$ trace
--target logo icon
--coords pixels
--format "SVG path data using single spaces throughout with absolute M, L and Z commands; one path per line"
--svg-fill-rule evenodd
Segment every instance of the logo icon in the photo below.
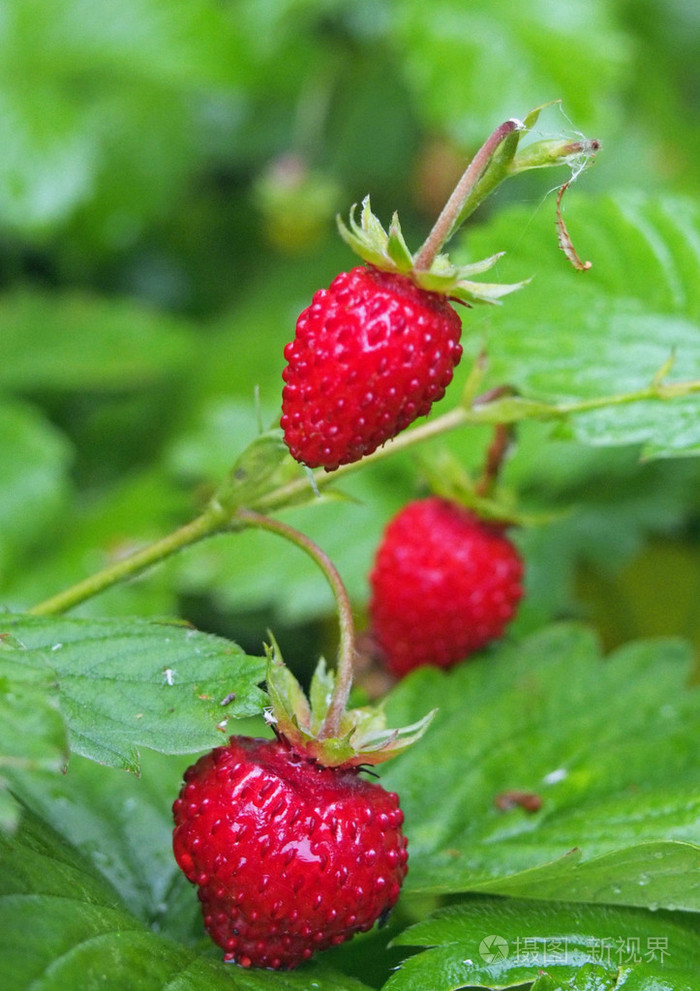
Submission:
M 479 951 L 481 956 L 485 963 L 491 963 L 507 959 L 509 954 L 509 948 L 507 940 L 501 936 L 497 935 L 489 935 L 482 940 L 479 946 Z

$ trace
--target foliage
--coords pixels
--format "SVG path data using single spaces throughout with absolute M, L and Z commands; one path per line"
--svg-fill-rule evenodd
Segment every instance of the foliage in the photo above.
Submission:
M 0 603 L 0 984 L 12 991 L 108 987 L 322 991 L 500 988 L 697 991 L 700 987 L 697 745 L 700 630 L 700 397 L 700 295 L 698 20 L 689 5 L 667 0 L 557 0 L 498 7 L 480 0 L 224 0 L 111 0 L 96 6 L 84 0 L 10 0 L 0 12 L 4 42 L 0 65 Z M 476 475 L 497 423 L 512 423 L 515 441 L 502 473 L 504 492 L 531 522 L 514 534 L 527 565 L 526 595 L 506 641 L 448 672 L 419 670 L 385 694 L 390 725 L 411 724 L 438 708 L 426 738 L 379 769 L 383 782 L 401 795 L 411 856 L 405 890 L 390 922 L 288 975 L 225 967 L 203 933 L 195 896 L 171 857 L 169 808 L 190 758 L 235 732 L 265 734 L 264 649 L 271 629 L 290 667 L 306 683 L 320 653 L 336 651 L 336 611 L 323 575 L 295 547 L 236 518 L 241 505 L 278 514 L 321 546 L 341 573 L 362 627 L 373 554 L 386 521 L 454 462 Z M 446 397 L 426 423 L 451 414 L 450 428 L 429 433 L 420 424 L 361 467 L 312 478 L 286 456 L 277 431 L 284 347 L 312 293 L 354 262 L 333 220 L 371 192 L 373 210 L 387 226 L 396 208 L 411 251 L 418 247 L 465 164 L 497 124 L 556 98 L 538 120 L 533 137 L 595 135 L 603 149 L 561 201 L 562 216 L 589 271 L 574 270 L 558 246 L 553 192 L 579 165 L 513 177 L 481 209 L 449 246 L 461 266 L 506 250 L 493 269 L 493 281 L 529 284 L 497 306 L 462 308 L 465 356 Z M 173 536 L 184 549 L 83 598 L 66 617 L 29 611 L 91 575 L 108 573 Z M 212 506 L 225 507 L 230 525 L 191 541 L 190 520 L 215 521 Z M 376 691 L 376 671 L 362 668 L 353 689 L 360 705 Z

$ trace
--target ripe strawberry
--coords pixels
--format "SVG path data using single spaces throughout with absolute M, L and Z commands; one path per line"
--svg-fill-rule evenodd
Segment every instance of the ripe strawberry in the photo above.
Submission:
M 307 466 L 331 469 L 363 458 L 418 418 L 429 413 L 433 402 L 442 398 L 462 354 L 460 319 L 444 295 L 419 289 L 407 276 L 358 266 L 337 276 L 326 290 L 319 290 L 297 320 L 295 339 L 285 347 L 282 429 L 292 455 Z
M 349 228 L 339 221 L 340 234 L 368 265 L 339 274 L 326 290 L 319 290 L 297 320 L 295 339 L 286 345 L 281 426 L 292 457 L 309 466 L 333 470 L 371 453 L 428 411 L 444 394 L 461 356 L 461 321 L 450 302 L 477 303 L 495 301 L 520 286 L 474 283 L 466 277 L 486 270 L 494 264 L 498 256 L 467 266 L 455 267 L 444 254 L 433 258 L 426 268 L 407 248 L 395 214 L 387 234 L 365 199 L 359 225 L 351 212 Z
M 206 930 L 225 951 L 224 959 L 245 966 L 291 969 L 321 950 L 350 939 L 355 932 L 367 930 L 394 905 L 407 870 L 407 842 L 400 831 L 403 818 L 396 795 L 360 777 L 356 767 L 327 767 L 296 751 L 285 741 L 232 737 L 228 745 L 212 751 L 187 770 L 179 798 L 174 802 L 174 851 L 177 862 L 190 881 L 198 885 Z
M 378 550 L 370 580 L 371 589 L 370 612 L 373 635 L 388 669 L 399 678 L 415 667 L 428 664 L 449 667 L 499 637 L 514 615 L 521 596 L 522 561 L 501 525 L 485 523 L 462 505 L 433 496 L 408 504 L 389 522 Z
M 361 767 L 377 764 L 408 748 L 423 735 L 434 713 L 402 729 L 387 729 L 383 709 L 336 710 L 338 700 L 346 700 L 350 686 L 341 669 L 351 654 L 341 657 L 337 676 L 320 661 L 313 678 L 308 698 L 273 646 L 268 652 L 267 689 L 271 704 L 266 717 L 274 726 L 277 740 L 231 737 L 228 745 L 214 749 L 189 768 L 173 810 L 175 825 L 172 844 L 177 862 L 189 880 L 198 886 L 206 930 L 224 950 L 224 959 L 245 966 L 292 969 L 318 951 L 348 940 L 358 931 L 367 931 L 395 905 L 407 870 L 407 841 L 401 832 L 403 817 L 397 795 L 359 776 Z

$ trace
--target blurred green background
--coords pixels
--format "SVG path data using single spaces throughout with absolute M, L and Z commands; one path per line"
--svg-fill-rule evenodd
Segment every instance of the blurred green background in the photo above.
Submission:
M 700 6 L 680 0 L 509 0 L 247 0 L 0 0 L 0 604 L 22 610 L 190 518 L 247 443 L 279 414 L 283 348 L 312 293 L 354 262 L 335 232 L 334 216 L 370 192 L 374 209 L 385 221 L 398 208 L 409 245 L 417 247 L 470 156 L 498 122 L 559 98 L 541 117 L 541 133 L 598 136 L 605 150 L 581 181 L 582 198 L 631 187 L 695 197 L 700 183 Z M 508 480 L 525 501 L 556 516 L 551 524 L 518 535 L 528 562 L 528 596 L 515 629 L 526 630 L 559 615 L 592 618 L 609 646 L 646 633 L 680 633 L 700 644 L 699 472 L 694 459 L 640 464 L 636 449 L 589 449 L 528 424 L 508 468 Z M 210 541 L 160 569 L 81 607 L 81 614 L 183 615 L 201 627 L 230 635 L 255 652 L 272 625 L 288 658 L 301 661 L 334 630 L 331 597 L 313 566 L 265 534 Z M 355 476 L 344 487 L 356 500 L 293 512 L 288 517 L 316 537 L 336 560 L 362 617 L 373 549 L 388 516 L 422 488 L 414 458 L 401 456 Z M 534 173 L 507 185 L 473 220 L 474 227 L 515 205 L 537 216 L 558 178 Z M 466 464 L 478 464 L 488 435 L 478 430 L 450 442 Z

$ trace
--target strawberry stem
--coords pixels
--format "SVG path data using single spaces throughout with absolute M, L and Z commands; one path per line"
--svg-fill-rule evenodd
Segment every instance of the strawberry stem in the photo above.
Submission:
M 598 152 L 601 146 L 597 139 L 566 140 L 560 139 L 548 139 L 533 143 L 519 152 L 518 147 L 523 135 L 531 130 L 543 108 L 538 108 L 527 115 L 524 122 L 513 118 L 502 123 L 490 136 L 474 156 L 445 205 L 426 240 L 413 259 L 413 271 L 427 273 L 444 245 L 487 196 L 504 180 L 528 170 L 569 164 L 573 170 L 572 178 L 576 176 Z
M 665 382 L 666 363 L 650 383 L 630 392 L 559 403 L 534 400 L 516 396 L 503 387 L 490 390 L 478 396 L 468 395 L 466 403 L 406 431 L 360 461 L 344 465 L 331 474 L 320 468 L 311 475 L 311 485 L 318 491 L 369 464 L 376 463 L 450 431 L 471 425 L 521 422 L 525 420 L 548 421 L 565 421 L 574 416 L 597 409 L 607 409 L 649 400 L 670 401 L 700 394 L 700 380 Z M 166 536 L 114 563 L 26 610 L 29 615 L 60 615 L 119 583 L 135 577 L 148 569 L 207 537 L 236 530 L 235 518 L 228 509 L 214 502 L 200 516 Z M 310 481 L 307 475 L 303 475 L 256 496 L 255 504 L 260 510 L 271 511 L 281 509 L 307 497 Z
M 495 425 L 493 439 L 488 448 L 482 473 L 475 485 L 474 490 L 477 495 L 485 498 L 491 495 L 497 483 L 500 472 L 511 445 L 513 438 L 514 429 L 512 424 L 499 423 Z
M 111 587 L 144 572 L 150 567 L 165 560 L 179 551 L 221 531 L 230 517 L 213 502 L 204 513 L 162 538 L 140 549 L 39 603 L 26 611 L 32 615 L 60 615 Z
M 478 204 L 507 174 L 506 169 L 497 169 L 491 180 L 485 186 L 482 182 L 491 165 L 497 164 L 496 154 L 499 148 L 510 135 L 522 130 L 524 125 L 516 119 L 510 119 L 499 126 L 479 149 L 469 164 L 445 205 L 426 240 L 414 258 L 414 270 L 424 271 L 429 269 L 438 253 L 466 217 L 475 209 Z
M 289 525 L 278 520 L 241 507 L 235 514 L 233 523 L 241 523 L 245 526 L 269 531 L 285 538 L 310 556 L 323 572 L 331 587 L 338 609 L 340 634 L 335 683 L 328 710 L 318 735 L 319 740 L 335 737 L 339 734 L 340 721 L 345 711 L 352 684 L 355 649 L 355 627 L 348 593 L 337 569 L 326 553 L 309 537 Z

